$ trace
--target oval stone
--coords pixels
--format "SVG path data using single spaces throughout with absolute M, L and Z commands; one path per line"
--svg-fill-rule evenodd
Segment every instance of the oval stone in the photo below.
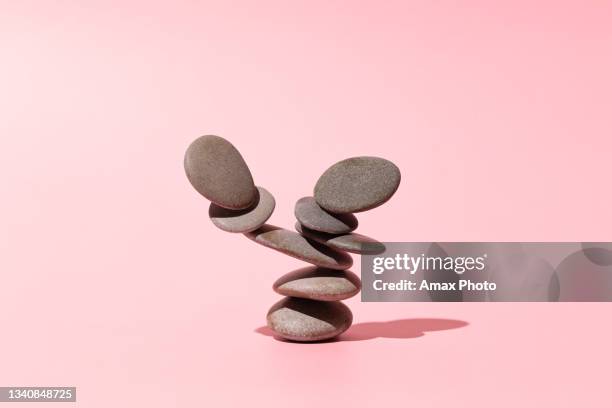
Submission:
M 364 156 L 346 159 L 335 164 L 325 171 L 316 184 L 314 191 L 314 198 L 319 205 L 326 210 L 335 213 L 351 213 L 365 211 L 377 207 L 389 200 L 396 191 L 400 183 L 401 177 L 399 168 L 391 162 L 381 158 Z
M 353 317 L 349 308 L 339 301 L 329 302 L 324 302 L 306 299 L 288 297 L 281 300 L 272 306 L 267 315 L 267 325 L 274 333 L 283 338 L 294 341 L 305 342 L 319 341 L 333 338 L 344 332 L 351 326 Z
M 296 232 L 291 231 L 271 225 L 265 224 L 257 230 L 244 234 L 250 239 L 260 244 L 293 257 L 312 264 L 326 268 L 342 270 L 350 268 L 353 262 L 352 258 L 346 253 L 334 250 L 323 245 L 308 240 Z
M 273 289 L 281 295 L 325 301 L 334 301 L 346 299 L 355 295 L 360 291 L 361 285 L 359 277 L 351 271 L 345 270 L 340 271 L 336 270 L 314 267 L 306 267 L 294 271 L 287 274 L 278 279 L 273 285 Z
M 211 203 L 209 207 L 209 216 L 214 225 L 225 231 L 235 233 L 243 233 L 252 231 L 262 226 L 269 218 L 272 214 L 275 207 L 275 199 L 267 190 L 261 187 L 257 187 L 258 195 L 256 199 L 256 203 L 246 210 L 230 210 Z
M 208 135 L 194 140 L 188 148 L 185 155 L 184 164 L 187 177 L 194 188 L 205 197 L 218 206 L 230 209 L 245 209 L 251 206 L 256 199 L 257 193 L 250 170 L 239 152 L 230 142 L 218 136 Z
M 358 219 L 352 214 L 333 214 L 326 211 L 319 206 L 313 197 L 304 197 L 296 202 L 294 213 L 299 222 L 303 225 L 312 230 L 335 234 L 347 233 L 356 229 L 358 225 Z
M 301 225 L 298 221 L 295 225 L 295 229 L 302 235 L 309 239 L 325 245 L 333 249 L 359 254 L 378 254 L 383 253 L 386 249 L 385 245 L 374 239 L 361 234 L 355 233 L 342 234 L 338 235 L 328 234 L 311 230 Z

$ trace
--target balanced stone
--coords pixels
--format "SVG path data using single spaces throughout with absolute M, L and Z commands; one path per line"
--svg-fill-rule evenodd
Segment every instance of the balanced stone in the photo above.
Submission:
M 300 223 L 310 229 L 323 232 L 335 234 L 346 233 L 350 232 L 356 229 L 358 225 L 358 219 L 352 214 L 333 214 L 326 211 L 319 206 L 313 197 L 304 197 L 296 202 L 294 213 Z
M 323 233 L 309 229 L 301 225 L 298 221 L 295 226 L 295 228 L 300 234 L 309 239 L 325 245 L 333 249 L 359 254 L 379 254 L 385 251 L 386 247 L 381 243 L 374 239 L 358 233 L 352 233 L 336 235 Z
M 319 266 L 332 269 L 347 269 L 351 267 L 353 262 L 352 258 L 346 253 L 334 250 L 325 246 L 306 239 L 298 233 L 267 224 L 256 230 L 245 234 L 247 237 L 260 244 L 306 262 Z
M 198 192 L 218 206 L 230 209 L 246 209 L 253 204 L 257 196 L 257 191 L 254 185 L 252 176 L 248 167 L 238 150 L 228 141 L 218 136 L 209 135 L 200 137 L 191 143 L 186 152 L 184 160 L 184 165 L 187 176 L 191 184 Z
M 336 270 L 314 267 L 305 267 L 286 274 L 280 278 L 274 283 L 273 288 L 277 293 L 287 296 L 325 301 L 335 301 L 349 298 L 357 294 L 362 286 L 359 277 L 352 272 L 347 270 L 340 271 Z
M 349 308 L 339 301 L 329 302 L 324 302 L 306 299 L 288 297 L 281 300 L 271 307 L 267 315 L 268 327 L 280 337 L 293 341 L 308 342 L 325 340 L 333 338 L 347 330 L 352 325 L 352 314 Z
M 400 171 L 396 165 L 389 161 L 381 158 L 364 156 L 345 159 L 335 164 L 325 171 L 316 184 L 314 191 L 314 198 L 321 207 L 328 211 L 336 213 L 349 213 L 365 211 L 376 207 L 384 203 L 391 198 L 399 186 L 401 178 Z
M 209 216 L 214 225 L 225 231 L 235 233 L 243 233 L 252 231 L 262 226 L 269 218 L 273 212 L 275 207 L 275 199 L 267 190 L 261 187 L 257 187 L 258 195 L 254 204 L 249 208 L 245 210 L 230 210 L 211 203 L 209 207 Z

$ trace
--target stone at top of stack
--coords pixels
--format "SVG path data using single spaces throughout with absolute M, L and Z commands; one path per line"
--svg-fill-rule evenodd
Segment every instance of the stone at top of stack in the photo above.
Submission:
M 209 216 L 214 225 L 227 232 L 242 233 L 248 232 L 258 229 L 269 219 L 275 208 L 275 198 L 265 189 L 254 185 L 253 178 L 247 165 L 240 153 L 230 142 L 218 136 L 206 135 L 198 138 L 191 143 L 186 152 L 184 160 L 185 171 L 188 179 L 194 188 L 202 195 L 211 201 L 209 208 Z
M 257 193 L 250 170 L 238 150 L 228 141 L 218 136 L 206 135 L 198 138 L 191 143 L 186 152 L 184 160 L 185 171 L 189 181 L 198 192 L 215 204 L 221 207 L 232 210 L 243 210 L 249 208 L 255 201 Z
M 314 197 L 317 203 L 324 209 L 332 213 L 341 214 L 360 212 L 378 207 L 390 199 L 400 185 L 401 175 L 399 168 L 388 160 L 376 157 L 363 156 L 345 159 L 333 165 L 324 172 L 317 182 L 314 189 Z

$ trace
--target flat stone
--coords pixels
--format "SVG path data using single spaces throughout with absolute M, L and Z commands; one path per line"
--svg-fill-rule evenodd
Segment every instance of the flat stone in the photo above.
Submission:
M 340 271 L 336 270 L 314 267 L 305 267 L 289 273 L 281 277 L 274 283 L 273 288 L 276 292 L 282 295 L 294 297 L 325 301 L 334 301 L 346 299 L 355 295 L 360 291 L 361 285 L 359 277 L 352 272 L 347 270 Z
M 306 342 L 319 341 L 334 338 L 348 329 L 352 323 L 352 314 L 349 308 L 339 301 L 329 302 L 324 302 L 313 300 L 288 297 L 281 300 L 271 307 L 267 315 L 267 325 L 274 333 L 283 338 L 294 341 Z
M 310 229 L 323 232 L 335 234 L 347 233 L 356 229 L 358 225 L 358 219 L 352 214 L 333 214 L 326 211 L 319 206 L 313 197 L 304 197 L 296 202 L 294 213 L 300 223 Z
M 252 231 L 260 227 L 267 221 L 274 211 L 275 205 L 275 199 L 267 190 L 261 187 L 257 187 L 258 193 L 255 204 L 245 210 L 230 210 L 211 203 L 209 207 L 209 216 L 214 225 L 225 231 L 235 233 L 243 233 Z
M 194 140 L 188 148 L 185 155 L 184 164 L 187 177 L 192 185 L 198 192 L 218 206 L 230 209 L 245 209 L 251 207 L 257 196 L 257 191 L 254 185 L 252 176 L 248 167 L 238 150 L 228 141 L 218 136 L 208 135 Z
M 267 224 L 265 224 L 257 230 L 244 234 L 250 239 L 260 244 L 306 262 L 326 268 L 342 270 L 350 268 L 353 262 L 352 258 L 346 253 L 334 250 L 318 243 L 308 240 L 299 234 L 295 232 Z
M 326 210 L 335 213 L 351 213 L 365 211 L 377 207 L 389 200 L 398 188 L 401 178 L 400 170 L 395 164 L 385 159 L 374 157 L 355 157 L 338 162 L 325 171 L 316 184 L 314 191 L 314 198 L 319 205 Z
M 382 243 L 364 235 L 356 233 L 340 234 L 341 235 L 328 234 L 311 230 L 301 225 L 298 221 L 295 226 L 295 228 L 300 234 L 309 239 L 325 245 L 333 249 L 359 254 L 379 254 L 384 252 L 386 248 Z

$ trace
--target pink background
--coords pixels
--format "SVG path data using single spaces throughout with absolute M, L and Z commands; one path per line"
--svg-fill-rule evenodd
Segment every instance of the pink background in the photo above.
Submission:
M 293 226 L 293 202 L 310 193 L 319 175 L 334 162 L 353 155 L 379 155 L 395 161 L 404 173 L 401 187 L 390 203 L 360 216 L 360 232 L 387 241 L 502 240 L 611 241 L 612 26 L 610 2 L 450 1 L 379 2 L 5 1 L 0 1 L 0 268 L 3 277 L 0 385 L 77 385 L 79 405 L 85 407 L 357 406 L 389 405 L 497 407 L 608 406 L 612 335 L 609 304 L 361 304 L 358 297 L 348 300 L 357 324 L 339 342 L 310 345 L 283 343 L 261 333 L 268 307 L 279 298 L 270 288 L 276 277 L 305 264 L 216 229 L 207 219 L 208 203 L 189 186 L 181 166 L 185 148 L 194 137 L 210 133 L 226 136 L 241 150 L 257 181 L 278 198 L 272 224 Z

